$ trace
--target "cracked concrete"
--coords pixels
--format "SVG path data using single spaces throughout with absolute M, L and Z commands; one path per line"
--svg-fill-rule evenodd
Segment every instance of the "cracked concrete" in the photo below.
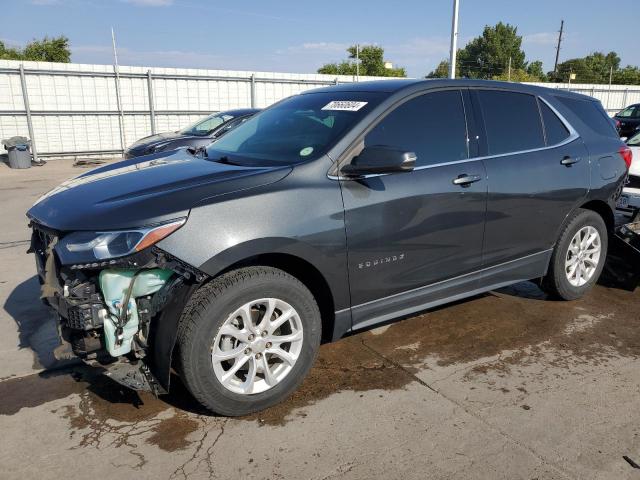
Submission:
M 533 284 L 526 283 L 435 310 L 324 345 L 308 379 L 289 400 L 269 410 L 243 418 L 229 419 L 207 415 L 175 377 L 171 394 L 158 398 L 125 390 L 84 365 L 55 363 L 50 354 L 55 341 L 52 317 L 39 303 L 32 259 L 24 253 L 28 232 L 23 214 L 38 195 L 80 170 L 63 160 L 16 173 L 0 165 L 0 200 L 6 220 L 0 235 L 0 432 L 1 479 L 120 479 L 124 478 L 183 479 L 277 479 L 300 478 L 317 480 L 373 478 L 426 479 L 638 479 L 640 473 L 621 457 L 625 454 L 640 464 L 640 414 L 637 409 L 640 390 L 640 300 L 638 293 L 600 284 L 586 299 L 570 303 L 549 301 Z

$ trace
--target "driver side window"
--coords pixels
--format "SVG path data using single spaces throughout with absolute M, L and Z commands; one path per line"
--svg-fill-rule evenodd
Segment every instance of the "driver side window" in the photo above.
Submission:
M 468 158 L 467 141 L 467 130 L 462 95 L 458 89 L 424 94 L 405 102 L 390 113 L 365 136 L 365 147 L 377 145 L 397 148 L 416 153 L 417 157 L 416 167 L 451 162 Z

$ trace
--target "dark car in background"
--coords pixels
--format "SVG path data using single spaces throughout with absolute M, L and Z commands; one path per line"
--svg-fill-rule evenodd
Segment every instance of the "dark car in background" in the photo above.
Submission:
M 104 166 L 67 182 L 42 197 L 28 212 L 33 232 L 31 249 L 35 254 L 44 299 L 59 312 L 61 333 L 80 357 L 105 366 L 112 378 L 139 389 L 148 384 L 157 391 L 168 390 L 171 372 L 177 372 L 195 398 L 212 411 L 226 415 L 242 415 L 271 406 L 292 394 L 314 363 L 320 344 L 389 320 L 533 278 L 555 298 L 577 300 L 594 286 L 604 266 L 615 207 L 632 162 L 631 149 L 621 141 L 600 102 L 584 95 L 522 84 L 473 80 L 390 80 L 339 85 L 301 93 L 273 105 L 202 150 L 180 149 Z
M 124 155 L 126 159 L 159 152 L 172 150 L 181 147 L 196 147 L 206 146 L 258 112 L 260 109 L 247 108 L 223 111 L 213 114 L 179 131 L 156 134 L 142 138 L 134 143 L 126 150 Z
M 616 126 L 621 137 L 625 137 L 629 138 L 636 134 L 640 125 L 640 104 L 635 104 L 630 106 L 619 112 L 613 117 L 616 122 Z

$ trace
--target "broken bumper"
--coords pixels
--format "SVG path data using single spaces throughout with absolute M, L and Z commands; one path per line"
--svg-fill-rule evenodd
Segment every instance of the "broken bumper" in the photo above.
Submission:
M 154 335 L 159 322 L 163 322 L 164 307 L 171 303 L 174 294 L 203 280 L 205 275 L 195 269 L 175 259 L 156 247 L 151 247 L 130 256 L 112 260 L 87 264 L 61 265 L 55 251 L 55 246 L 62 234 L 32 222 L 33 231 L 30 252 L 34 252 L 43 301 L 58 312 L 60 340 L 69 344 L 76 355 L 89 363 L 102 366 L 110 377 L 128 387 L 162 393 L 168 386 L 171 349 L 166 346 L 167 340 Z M 157 362 L 156 343 L 164 352 L 169 351 L 169 358 Z M 161 363 L 163 382 L 158 382 L 152 371 Z M 181 309 L 172 308 L 171 315 L 180 315 Z M 174 329 L 161 335 L 173 335 Z M 173 317 L 172 321 L 177 327 L 177 320 Z

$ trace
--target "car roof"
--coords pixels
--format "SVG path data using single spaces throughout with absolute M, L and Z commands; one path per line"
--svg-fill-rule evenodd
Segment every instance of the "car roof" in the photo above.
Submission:
M 378 92 L 390 94 L 394 94 L 403 90 L 424 90 L 434 88 L 456 87 L 463 88 L 477 87 L 498 88 L 514 91 L 539 95 L 544 94 L 567 96 L 595 101 L 593 97 L 554 88 L 550 88 L 527 84 L 489 80 L 465 79 L 399 79 L 394 79 L 344 83 L 301 92 L 301 94 L 316 93 L 327 93 L 339 91 L 346 92 Z

